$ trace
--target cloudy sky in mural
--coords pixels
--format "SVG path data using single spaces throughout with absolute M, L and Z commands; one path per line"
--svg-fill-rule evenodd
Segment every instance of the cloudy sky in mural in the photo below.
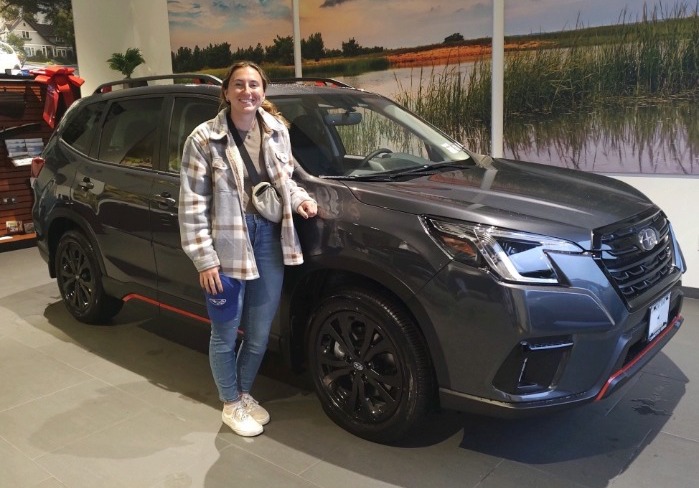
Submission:
M 299 0 L 301 37 L 305 38 L 320 31 L 326 48 L 340 49 L 342 43 L 354 38 L 359 45 L 366 47 L 380 46 L 387 48 L 411 47 L 440 43 L 445 37 L 458 32 L 467 39 L 491 36 L 492 30 L 492 0 Z M 232 49 L 271 45 L 277 35 L 283 37 L 293 35 L 291 11 L 292 0 L 167 0 L 170 24 L 172 49 L 184 46 L 192 47 L 229 42 Z M 644 2 L 640 0 L 519 0 L 505 2 L 506 34 L 523 34 L 554 31 L 573 28 L 577 25 L 592 26 L 616 23 L 623 11 L 627 21 L 634 20 L 641 14 Z

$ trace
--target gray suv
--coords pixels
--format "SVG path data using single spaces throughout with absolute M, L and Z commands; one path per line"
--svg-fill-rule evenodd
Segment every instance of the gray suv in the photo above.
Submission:
M 404 437 L 436 406 L 502 416 L 542 413 L 604 399 L 634 375 L 668 342 L 681 325 L 683 257 L 665 213 L 633 187 L 601 175 L 474 154 L 436 128 L 389 99 L 330 80 L 300 79 L 272 82 L 266 94 L 287 118 L 298 168 L 294 177 L 319 201 L 319 217 L 296 221 L 306 264 L 287 268 L 282 302 L 269 344 L 293 369 L 309 371 L 325 412 L 339 425 L 356 435 L 379 442 L 392 442 Z M 196 270 L 181 249 L 176 216 L 182 144 L 193 128 L 219 111 L 219 79 L 183 74 L 172 83 L 119 89 L 124 80 L 103 86 L 70 106 L 34 167 L 34 219 L 38 247 L 70 313 L 86 323 L 108 322 L 127 300 L 143 301 L 162 314 L 175 314 L 208 323 Z M 153 77 L 130 81 L 136 85 L 149 85 Z

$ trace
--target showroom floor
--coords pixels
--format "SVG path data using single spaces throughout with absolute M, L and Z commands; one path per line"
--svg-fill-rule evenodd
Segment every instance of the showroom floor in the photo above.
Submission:
M 272 420 L 261 437 L 241 439 L 221 425 L 219 409 L 206 355 L 206 329 L 142 317 L 144 311 L 126 306 L 111 326 L 91 327 L 76 322 L 67 313 L 35 247 L 0 253 L 0 468 L 1 487 L 79 488 L 200 487 L 329 487 L 591 488 L 696 487 L 699 476 L 699 358 L 699 300 L 685 300 L 683 328 L 634 382 L 608 400 L 544 418 L 515 421 L 496 420 L 451 412 L 436 413 L 413 441 L 398 448 L 374 444 L 349 435 L 326 418 L 306 379 L 286 373 L 273 355 L 269 355 L 253 392 L 271 412 Z

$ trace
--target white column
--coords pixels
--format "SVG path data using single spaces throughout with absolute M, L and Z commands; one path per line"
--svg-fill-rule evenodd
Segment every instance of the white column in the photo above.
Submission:
M 295 77 L 302 77 L 302 67 L 301 44 L 300 23 L 299 0 L 292 0 L 293 28 L 294 50 L 294 57 Z
M 492 74 L 491 141 L 491 152 L 493 157 L 502 157 L 504 144 L 503 142 L 504 110 L 504 0 L 493 0 L 493 26 L 492 49 Z
M 83 96 L 91 94 L 98 85 L 105 82 L 123 79 L 122 74 L 109 68 L 107 61 L 115 52 L 124 52 L 129 48 L 139 48 L 146 62 L 137 68 L 131 77 L 167 74 L 172 74 L 171 51 L 167 4 L 167 0 L 72 0 L 78 65 L 78 74 L 86 81 L 80 89 Z

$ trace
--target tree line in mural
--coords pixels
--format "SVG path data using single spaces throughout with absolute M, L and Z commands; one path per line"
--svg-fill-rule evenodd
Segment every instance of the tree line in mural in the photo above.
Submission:
M 181 47 L 175 52 L 171 52 L 173 72 L 197 71 L 207 68 L 224 68 L 229 66 L 237 60 L 250 60 L 260 64 L 264 63 L 284 65 L 294 65 L 294 42 L 292 36 L 281 37 L 278 34 L 271 45 L 264 47 L 258 42 L 257 47 L 239 48 L 232 52 L 230 43 L 210 44 L 202 49 L 198 45 L 193 48 Z M 326 49 L 321 33 L 315 33 L 306 38 L 301 40 L 301 52 L 302 58 L 317 61 L 324 58 L 349 57 L 383 52 L 385 48 L 379 47 L 368 48 L 360 46 L 354 38 L 342 43 L 342 49 Z

